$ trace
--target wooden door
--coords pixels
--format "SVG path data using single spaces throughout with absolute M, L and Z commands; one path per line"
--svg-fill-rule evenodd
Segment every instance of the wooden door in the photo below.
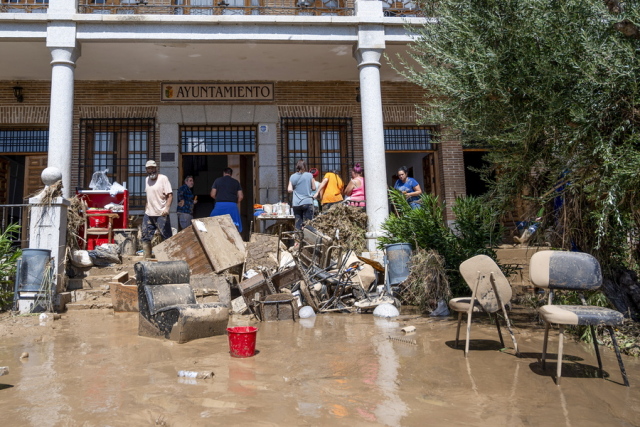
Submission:
M 47 155 L 34 155 L 32 156 L 26 156 L 25 165 L 25 183 L 23 195 L 25 199 L 32 197 L 35 193 L 44 188 L 41 178 L 42 171 L 47 167 Z
M 424 191 L 425 193 L 435 195 L 433 196 L 438 196 L 439 192 L 439 183 L 437 167 L 438 165 L 436 152 L 429 152 L 422 160 L 423 171 Z
M 4 204 L 8 204 L 8 199 L 10 180 L 10 162 L 6 159 L 0 156 L 0 205 Z

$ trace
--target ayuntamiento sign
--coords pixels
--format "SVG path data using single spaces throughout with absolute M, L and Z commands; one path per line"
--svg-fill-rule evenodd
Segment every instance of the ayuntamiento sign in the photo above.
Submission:
M 273 83 L 162 83 L 162 90 L 161 101 L 198 101 L 202 102 L 221 101 L 274 101 L 274 90 Z

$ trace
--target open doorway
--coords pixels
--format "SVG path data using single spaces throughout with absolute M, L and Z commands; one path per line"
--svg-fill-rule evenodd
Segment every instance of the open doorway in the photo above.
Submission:
M 484 158 L 488 151 L 475 149 L 473 150 L 463 150 L 466 191 L 466 195 L 471 196 L 480 196 L 484 194 L 488 191 L 488 184 L 482 179 L 478 170 L 484 168 L 487 164 Z
M 397 180 L 397 172 L 399 168 L 403 166 L 407 167 L 408 172 L 408 176 L 415 179 L 424 193 L 438 195 L 437 152 L 433 151 L 428 151 L 424 152 L 408 152 L 404 153 L 392 152 L 386 152 L 387 185 L 392 188 Z
M 189 175 L 194 176 L 194 183 L 193 192 L 198 201 L 194 208 L 194 218 L 208 217 L 215 206 L 215 202 L 210 196 L 211 187 L 216 178 L 223 177 L 223 170 L 228 167 L 233 170 L 233 178 L 240 182 L 244 196 L 240 209 L 240 214 L 242 219 L 243 239 L 247 240 L 249 236 L 249 230 L 253 216 L 254 192 L 254 155 L 220 154 L 198 154 L 196 155 L 183 155 L 180 179 L 182 184 L 183 178 Z

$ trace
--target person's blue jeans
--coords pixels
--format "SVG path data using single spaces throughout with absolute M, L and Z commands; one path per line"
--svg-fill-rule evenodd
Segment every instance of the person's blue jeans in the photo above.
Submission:
M 303 222 L 309 221 L 313 219 L 313 204 L 304 204 L 306 205 L 293 206 L 293 211 L 295 218 L 295 228 L 298 230 L 302 228 Z
M 165 240 L 172 237 L 172 233 L 170 221 L 170 216 L 148 216 L 146 213 L 143 218 L 142 227 L 142 242 L 150 242 L 155 234 L 156 230 L 160 230 L 160 233 Z

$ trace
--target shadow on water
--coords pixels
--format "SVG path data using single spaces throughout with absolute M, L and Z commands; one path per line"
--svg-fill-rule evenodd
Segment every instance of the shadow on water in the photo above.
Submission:
M 522 359 L 536 359 L 540 362 L 543 353 L 535 352 L 521 352 L 520 354 Z M 571 362 L 583 361 L 584 359 L 580 357 L 571 355 L 563 354 L 563 360 L 566 361 L 573 361 Z M 546 357 L 547 361 L 552 360 L 557 360 L 557 354 L 547 353 Z
M 0 390 L 9 389 L 7 388 L 12 388 L 15 386 L 8 384 L 4 384 L 0 383 Z
M 500 351 L 503 347 L 499 341 L 492 340 L 476 339 L 470 339 L 470 351 Z M 451 348 L 460 350 L 464 352 L 465 344 L 465 339 L 460 339 L 456 348 L 455 344 L 455 340 L 447 341 L 444 344 Z
M 562 377 L 573 378 L 609 378 L 609 373 L 603 370 L 601 373 L 597 366 L 583 364 L 581 363 L 564 363 L 562 367 Z M 531 371 L 538 375 L 542 376 L 555 377 L 557 368 L 557 362 L 551 362 L 547 361 L 545 369 L 539 360 L 538 362 L 534 362 L 529 365 Z

